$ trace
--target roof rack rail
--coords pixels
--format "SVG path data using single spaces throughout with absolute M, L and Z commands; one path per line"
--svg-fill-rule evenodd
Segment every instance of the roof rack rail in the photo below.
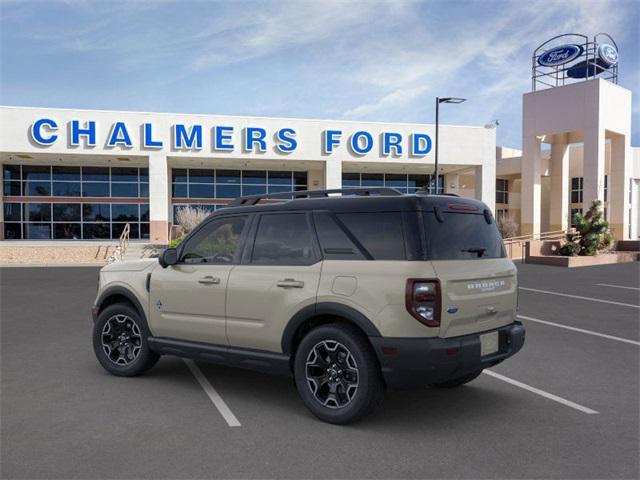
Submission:
M 245 196 L 237 198 L 229 203 L 228 206 L 251 206 L 255 205 L 262 200 L 276 200 L 280 199 L 285 200 L 290 200 L 302 198 L 323 198 L 328 197 L 332 194 L 354 195 L 361 196 L 370 196 L 374 195 L 385 196 L 399 196 L 403 194 L 395 188 L 350 188 L 342 189 L 314 190 L 287 192 L 268 194 L 262 194 Z

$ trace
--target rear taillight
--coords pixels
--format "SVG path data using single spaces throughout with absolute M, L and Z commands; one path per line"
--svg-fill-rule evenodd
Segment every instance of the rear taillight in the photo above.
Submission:
M 428 279 L 408 279 L 406 286 L 406 307 L 409 313 L 420 322 L 430 327 L 436 327 L 440 326 L 441 295 L 439 281 Z

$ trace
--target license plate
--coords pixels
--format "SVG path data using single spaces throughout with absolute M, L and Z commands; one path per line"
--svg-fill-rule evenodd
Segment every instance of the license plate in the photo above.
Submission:
M 481 356 L 483 357 L 497 352 L 499 347 L 499 341 L 498 332 L 496 331 L 488 333 L 479 335 L 481 347 Z

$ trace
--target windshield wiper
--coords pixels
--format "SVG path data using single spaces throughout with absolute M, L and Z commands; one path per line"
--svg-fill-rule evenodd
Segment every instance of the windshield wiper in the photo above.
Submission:
M 474 247 L 472 248 L 464 249 L 460 250 L 463 252 L 472 253 L 476 253 L 478 257 L 479 258 L 483 256 L 487 250 L 487 248 L 478 247 Z

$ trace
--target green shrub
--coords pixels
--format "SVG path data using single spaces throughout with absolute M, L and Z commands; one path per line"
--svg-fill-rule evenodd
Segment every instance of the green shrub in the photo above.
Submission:
M 176 248 L 179 244 L 184 238 L 184 235 L 174 239 L 169 242 L 169 248 Z
M 603 214 L 601 202 L 595 199 L 586 214 L 576 213 L 573 219 L 576 232 L 571 232 L 566 235 L 566 243 L 560 248 L 560 254 L 568 256 L 594 256 L 600 251 L 604 250 L 610 247 L 613 242 L 613 238 L 609 231 L 609 224 L 605 219 Z

